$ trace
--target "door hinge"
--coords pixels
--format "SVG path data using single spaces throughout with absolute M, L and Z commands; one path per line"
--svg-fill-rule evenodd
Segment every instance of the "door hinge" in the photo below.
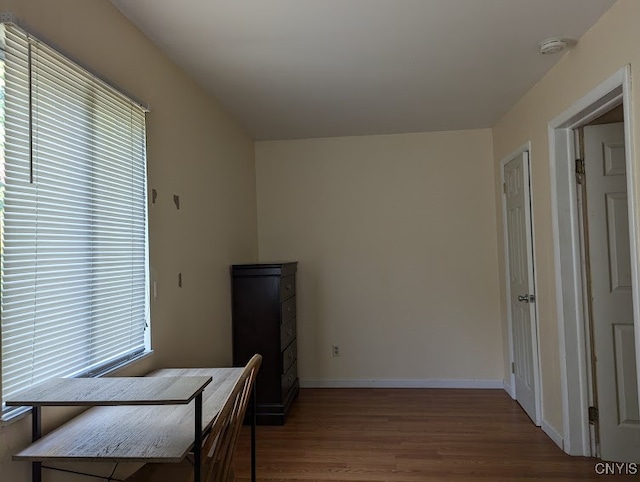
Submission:
M 503 190 L 504 194 L 507 194 L 507 186 L 505 181 L 503 184 Z
M 590 406 L 588 409 L 588 420 L 590 424 L 595 424 L 597 423 L 599 418 L 598 413 L 598 408 L 596 407 Z
M 512 374 L 515 374 L 515 364 L 513 361 L 511 364 L 511 370 Z
M 583 159 L 576 159 L 575 164 L 576 180 L 578 184 L 582 184 L 584 179 L 585 171 L 585 163 Z

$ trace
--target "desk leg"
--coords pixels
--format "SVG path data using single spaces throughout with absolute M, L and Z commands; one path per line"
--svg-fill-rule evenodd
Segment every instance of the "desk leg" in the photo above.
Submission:
M 256 414 L 257 410 L 256 393 L 256 384 L 254 380 L 251 395 L 251 481 L 256 482 Z
M 41 406 L 32 406 L 32 442 L 34 442 L 41 438 Z M 32 462 L 32 482 L 41 482 L 42 476 L 41 478 L 42 473 L 41 462 Z
M 195 431 L 194 454 L 194 482 L 201 482 L 201 474 L 202 442 L 202 391 L 195 397 Z

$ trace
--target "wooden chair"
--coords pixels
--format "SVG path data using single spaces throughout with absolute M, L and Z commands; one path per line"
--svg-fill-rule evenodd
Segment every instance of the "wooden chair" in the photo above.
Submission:
M 203 444 L 202 453 L 201 479 L 205 482 L 228 482 L 234 480 L 233 457 L 255 379 L 262 360 L 262 355 L 255 354 L 247 364 L 220 412 L 214 421 L 210 431 Z M 190 455 L 180 464 L 162 463 L 151 463 L 146 465 L 126 480 L 130 482 L 189 482 L 193 480 L 193 459 Z

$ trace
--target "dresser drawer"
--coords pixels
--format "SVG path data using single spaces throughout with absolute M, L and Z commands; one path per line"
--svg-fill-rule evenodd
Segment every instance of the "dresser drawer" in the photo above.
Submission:
M 280 283 L 280 296 L 281 302 L 295 295 L 295 275 L 286 276 L 281 278 Z
M 297 361 L 295 361 L 284 375 L 282 375 L 282 393 L 285 398 L 297 378 Z
M 281 335 L 280 333 L 281 339 L 281 347 L 287 347 L 296 336 L 296 318 L 293 318 L 281 326 Z
M 292 364 L 296 361 L 297 357 L 297 345 L 295 339 L 282 353 L 282 373 L 286 373 Z
M 296 311 L 296 296 L 288 299 L 281 304 L 281 324 L 285 324 L 289 320 L 295 317 Z

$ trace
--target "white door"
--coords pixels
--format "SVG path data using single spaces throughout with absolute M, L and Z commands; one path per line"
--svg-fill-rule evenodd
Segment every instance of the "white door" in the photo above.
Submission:
M 537 386 L 537 331 L 535 325 L 535 300 L 533 276 L 533 246 L 532 239 L 528 152 L 523 152 L 507 163 L 504 167 L 504 199 L 507 242 L 507 263 L 509 290 L 509 305 L 513 354 L 512 372 L 514 376 L 516 400 L 535 423 L 539 426 L 539 417 L 536 394 Z
M 609 461 L 640 462 L 640 422 L 636 370 L 631 282 L 631 270 L 624 137 L 624 124 L 618 123 L 584 127 L 584 140 L 587 228 L 589 251 L 591 311 L 595 360 L 595 380 L 598 415 L 598 425 L 601 459 Z

